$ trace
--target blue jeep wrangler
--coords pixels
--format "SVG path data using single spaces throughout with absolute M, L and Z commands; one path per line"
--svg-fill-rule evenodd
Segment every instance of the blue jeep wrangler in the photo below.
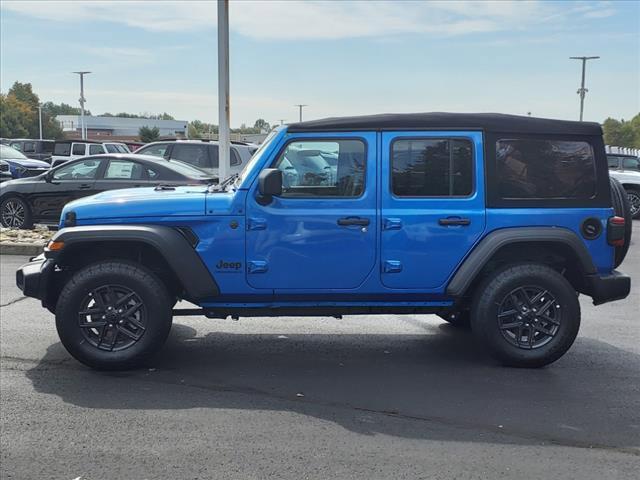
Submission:
M 203 314 L 211 318 L 250 316 L 336 316 L 358 314 L 437 314 L 454 325 L 468 326 L 493 355 L 510 366 L 539 367 L 557 360 L 571 347 L 581 325 L 578 292 L 592 297 L 594 305 L 627 297 L 631 279 L 615 270 L 623 259 L 630 242 L 631 222 L 624 192 L 609 176 L 600 125 L 504 115 L 427 113 L 336 118 L 292 124 L 272 132 L 242 172 L 212 186 L 157 187 L 106 192 L 67 204 L 62 214 L 60 227 L 41 255 L 19 269 L 16 282 L 26 295 L 37 298 L 55 315 L 58 333 L 64 346 L 78 361 L 98 369 L 130 368 L 140 364 L 163 345 L 175 315 Z M 200 308 L 173 309 L 179 299 L 188 300 Z

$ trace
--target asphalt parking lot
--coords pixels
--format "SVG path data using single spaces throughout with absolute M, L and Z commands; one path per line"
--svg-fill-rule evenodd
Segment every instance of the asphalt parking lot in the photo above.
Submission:
M 640 222 L 635 222 L 635 242 L 622 268 L 634 278 L 632 295 L 625 301 L 594 307 L 582 297 L 583 321 L 579 338 L 566 356 L 548 368 L 533 370 L 503 368 L 483 355 L 468 333 L 454 329 L 433 316 L 348 317 L 344 319 L 242 319 L 238 322 L 189 317 L 177 318 L 168 345 L 147 369 L 123 373 L 99 373 L 87 369 L 70 358 L 58 341 L 52 316 L 34 300 L 22 298 L 14 285 L 14 270 L 26 257 L 1 256 L 0 371 L 0 477 L 10 479 L 98 479 L 191 478 L 250 479 L 266 478 L 319 479 L 481 478 L 636 479 L 640 466 Z

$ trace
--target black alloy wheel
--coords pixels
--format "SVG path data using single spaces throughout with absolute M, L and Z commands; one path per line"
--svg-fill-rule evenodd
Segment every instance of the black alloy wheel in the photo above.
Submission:
M 10 198 L 2 202 L 0 209 L 0 217 L 2 226 L 10 228 L 30 228 L 31 224 L 31 217 L 29 209 L 25 202 L 18 198 Z
M 640 190 L 636 190 L 628 189 L 626 192 L 629 204 L 631 216 L 633 218 L 640 218 Z
M 134 291 L 122 285 L 107 285 L 95 289 L 88 293 L 82 301 L 78 315 L 78 320 L 83 336 L 90 344 L 99 349 L 109 351 L 119 351 L 130 347 L 141 339 L 145 332 L 147 321 L 147 310 L 144 303 Z
M 551 341 L 558 331 L 561 323 L 561 310 L 560 305 L 549 291 L 539 286 L 524 286 L 515 289 L 507 294 L 500 304 L 497 315 L 499 328 L 503 337 L 512 345 L 524 349 L 534 349 L 542 347 Z

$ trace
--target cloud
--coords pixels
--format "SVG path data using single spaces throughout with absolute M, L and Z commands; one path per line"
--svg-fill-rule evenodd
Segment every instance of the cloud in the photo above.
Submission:
M 602 18 L 616 14 L 610 2 L 567 2 L 555 3 L 536 0 L 524 1 L 509 0 L 493 1 L 466 0 L 452 1 L 367 1 L 252 1 L 232 1 L 230 9 L 230 29 L 249 38 L 273 40 L 323 40 L 370 37 L 378 38 L 412 34 L 426 34 L 451 36 L 477 33 L 525 30 L 537 25 L 564 24 L 575 21 L 576 13 L 587 19 Z M 195 31 L 215 28 L 217 5 L 215 1 L 55 1 L 33 1 L 23 2 L 4 0 L 1 8 L 7 11 L 58 22 L 98 21 L 113 22 L 153 32 L 174 32 Z

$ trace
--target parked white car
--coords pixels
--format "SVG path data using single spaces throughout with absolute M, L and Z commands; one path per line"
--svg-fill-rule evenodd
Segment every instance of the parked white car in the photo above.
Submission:
M 610 176 L 618 180 L 623 186 L 626 192 L 630 205 L 632 217 L 635 219 L 640 218 L 640 158 L 631 155 L 617 154 L 607 154 Z
M 100 142 L 85 140 L 60 140 L 55 143 L 53 150 L 51 164 L 54 167 L 60 164 L 74 159 L 92 155 L 111 153 L 123 154 L 131 153 L 127 145 L 119 142 Z

